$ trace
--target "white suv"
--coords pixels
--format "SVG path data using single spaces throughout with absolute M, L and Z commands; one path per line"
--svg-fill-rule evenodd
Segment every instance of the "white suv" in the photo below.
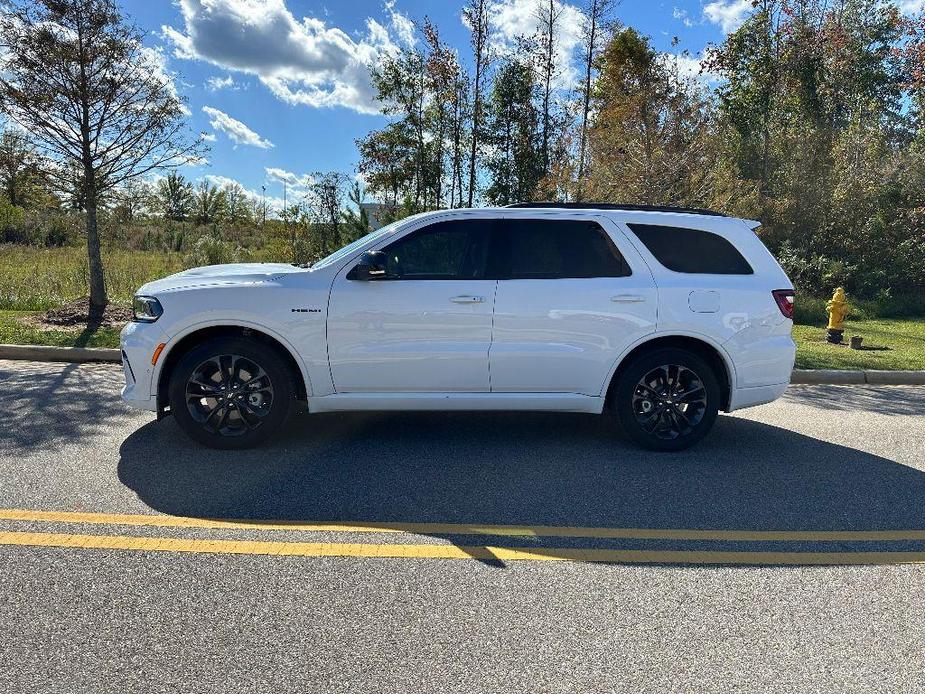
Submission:
M 778 399 L 788 385 L 796 350 L 791 334 L 794 291 L 784 272 L 753 231 L 757 223 L 700 210 L 630 206 L 541 203 L 497 209 L 469 209 L 418 214 L 378 230 L 306 268 L 282 264 L 237 264 L 196 268 L 144 285 L 134 299 L 135 319 L 122 332 L 126 403 L 161 414 L 170 413 L 194 440 L 221 449 L 253 446 L 278 430 L 301 400 L 310 413 L 358 410 L 530 410 L 613 413 L 630 439 L 655 450 L 679 450 L 694 444 L 710 430 L 720 409 L 726 412 Z

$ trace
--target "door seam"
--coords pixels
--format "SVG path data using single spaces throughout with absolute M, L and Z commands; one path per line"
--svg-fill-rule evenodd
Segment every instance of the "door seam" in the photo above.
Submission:
M 490 331 L 490 337 L 487 355 L 488 377 L 489 393 L 493 392 L 491 374 L 491 350 L 493 345 L 494 337 L 495 313 L 496 303 L 500 280 L 496 280 L 496 285 L 493 294 Z

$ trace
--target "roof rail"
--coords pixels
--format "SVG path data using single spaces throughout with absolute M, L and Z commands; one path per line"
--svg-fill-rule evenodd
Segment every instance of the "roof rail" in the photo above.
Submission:
M 592 202 L 526 202 L 506 205 L 510 208 L 546 208 L 569 209 L 592 209 L 630 211 L 666 212 L 696 214 L 700 215 L 726 217 L 726 214 L 708 209 L 683 207 L 634 204 L 602 203 Z

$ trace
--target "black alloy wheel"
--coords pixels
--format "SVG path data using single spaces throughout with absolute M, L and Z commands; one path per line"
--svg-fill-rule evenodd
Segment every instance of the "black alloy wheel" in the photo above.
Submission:
M 293 408 L 295 375 L 274 347 L 248 337 L 217 337 L 193 348 L 181 357 L 170 376 L 169 395 L 171 412 L 181 427 L 191 438 L 210 447 L 224 449 L 249 448 L 267 439 L 287 421 Z
M 272 382 L 264 369 L 252 360 L 235 354 L 223 354 L 211 357 L 196 367 L 187 382 L 186 391 L 186 402 L 191 417 L 209 432 L 223 436 L 239 436 L 254 430 L 264 422 L 272 408 L 274 391 Z
M 649 371 L 637 384 L 633 394 L 632 406 L 638 425 L 649 434 L 664 440 L 670 440 L 689 435 L 703 419 L 707 404 L 707 394 L 700 377 L 691 369 L 679 364 L 665 364 Z
M 652 450 L 675 451 L 690 447 L 704 437 L 712 427 L 718 414 L 720 399 L 720 388 L 715 369 L 698 354 L 679 348 L 663 348 L 639 355 L 622 370 L 614 392 L 612 405 L 626 434 L 637 443 Z

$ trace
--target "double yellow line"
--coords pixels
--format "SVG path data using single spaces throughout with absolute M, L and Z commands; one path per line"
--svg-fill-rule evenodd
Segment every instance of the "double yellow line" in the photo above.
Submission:
M 322 557 L 450 559 L 472 559 L 510 561 L 531 560 L 559 560 L 632 563 L 825 565 L 925 563 L 925 552 L 804 552 L 639 550 L 545 547 L 499 547 L 488 545 L 333 543 L 207 539 L 4 531 L 0 533 L 0 545 L 66 548 Z M 427 535 L 465 535 L 652 540 L 770 542 L 823 542 L 924 541 L 925 530 L 849 531 L 760 531 L 618 528 L 420 523 L 380 523 L 358 522 L 337 523 L 223 520 L 135 514 L 113 514 L 11 509 L 0 509 L 0 521 L 33 522 L 90 525 L 238 530 L 362 533 L 409 533 Z

